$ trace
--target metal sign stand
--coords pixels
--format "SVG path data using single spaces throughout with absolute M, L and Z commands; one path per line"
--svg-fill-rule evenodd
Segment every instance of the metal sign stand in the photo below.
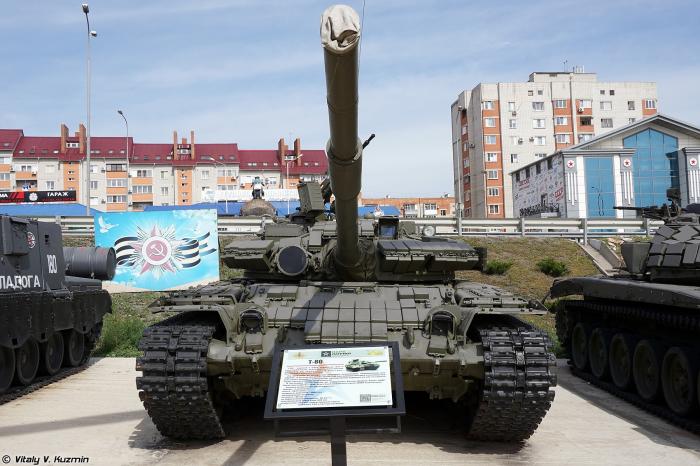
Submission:
M 346 466 L 347 462 L 346 437 L 348 434 L 369 433 L 401 433 L 401 416 L 405 414 L 405 403 L 403 389 L 403 382 L 400 363 L 398 342 L 386 342 L 382 343 L 368 343 L 331 345 L 286 346 L 278 347 L 273 356 L 270 379 L 267 393 L 264 418 L 274 421 L 275 436 L 280 437 L 330 435 L 332 466 Z M 391 357 L 393 405 L 384 407 L 312 408 L 286 410 L 276 410 L 281 373 L 283 352 L 288 349 L 328 349 L 362 347 L 373 347 L 389 347 L 391 351 Z M 298 420 L 317 420 L 328 419 L 328 429 L 280 430 L 281 421 Z M 396 424 L 385 427 L 359 427 L 347 428 L 347 418 L 362 418 L 393 417 Z

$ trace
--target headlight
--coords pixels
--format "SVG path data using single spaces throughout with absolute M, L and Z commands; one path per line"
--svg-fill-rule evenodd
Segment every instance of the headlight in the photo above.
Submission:
M 435 235 L 436 231 L 434 226 L 430 225 L 428 225 L 423 227 L 422 234 L 425 236 L 431 237 Z

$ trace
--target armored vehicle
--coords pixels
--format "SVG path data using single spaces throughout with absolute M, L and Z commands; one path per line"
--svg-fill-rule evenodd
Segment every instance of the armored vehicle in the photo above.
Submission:
M 650 242 L 625 242 L 620 247 L 626 268 L 611 277 L 582 277 L 559 280 L 552 285 L 551 294 L 554 298 L 580 294 L 583 299 L 568 299 L 560 301 L 557 312 L 557 332 L 570 357 L 570 363 L 574 373 L 654 412 L 700 433 L 698 410 L 700 395 L 698 364 L 700 351 L 700 215 L 683 211 L 677 206 L 675 190 L 670 190 L 671 205 L 636 209 L 645 217 L 664 220 L 664 225 L 657 230 Z
M 464 421 L 472 438 L 516 442 L 530 437 L 554 400 L 555 360 L 547 335 L 520 320 L 519 316 L 546 313 L 542 306 L 491 286 L 455 279 L 455 271 L 482 268 L 487 253 L 461 241 L 418 236 L 415 224 L 392 217 L 358 220 L 357 198 L 361 184 L 362 143 L 358 138 L 358 50 L 360 35 L 358 15 L 348 6 L 333 6 L 324 12 L 321 23 L 330 129 L 327 151 L 335 220 L 328 220 L 323 208 L 326 185 L 306 184 L 301 191 L 301 211 L 284 223 L 266 224 L 259 239 L 234 241 L 223 250 L 223 261 L 230 267 L 244 270 L 243 278 L 172 293 L 151 304 L 155 311 L 174 311 L 179 313 L 145 330 L 139 346 L 144 355 L 137 359 L 137 386 L 145 408 L 161 434 L 178 439 L 210 439 L 225 436 L 220 416 L 227 404 L 235 409 L 236 401 L 249 396 L 264 396 L 269 382 L 272 354 L 278 346 L 398 341 L 404 390 L 427 393 L 431 399 L 448 399 L 465 408 Z
M 17 391 L 11 385 L 24 386 L 60 375 L 62 369 L 84 365 L 100 333 L 104 314 L 111 312 L 111 298 L 101 286 L 101 281 L 113 278 L 116 265 L 114 249 L 82 247 L 63 248 L 60 225 L 0 215 L 0 394 Z
M 358 359 L 354 359 L 346 364 L 346 370 L 353 372 L 357 372 L 365 370 L 375 370 L 379 368 L 379 364 L 366 361 L 362 361 Z

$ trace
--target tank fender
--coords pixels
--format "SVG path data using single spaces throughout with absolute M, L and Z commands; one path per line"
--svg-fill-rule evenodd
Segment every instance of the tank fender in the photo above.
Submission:
M 569 278 L 563 279 L 555 280 L 550 290 L 550 294 L 552 298 L 556 298 L 571 295 L 578 295 L 583 294 L 584 287 L 584 283 L 576 278 Z

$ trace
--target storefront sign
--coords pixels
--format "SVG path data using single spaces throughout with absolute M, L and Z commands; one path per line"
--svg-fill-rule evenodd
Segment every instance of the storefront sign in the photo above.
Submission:
M 0 203 L 30 203 L 53 202 L 76 202 L 76 191 L 72 190 L 66 190 L 64 191 L 30 191 L 8 192 L 0 192 Z

